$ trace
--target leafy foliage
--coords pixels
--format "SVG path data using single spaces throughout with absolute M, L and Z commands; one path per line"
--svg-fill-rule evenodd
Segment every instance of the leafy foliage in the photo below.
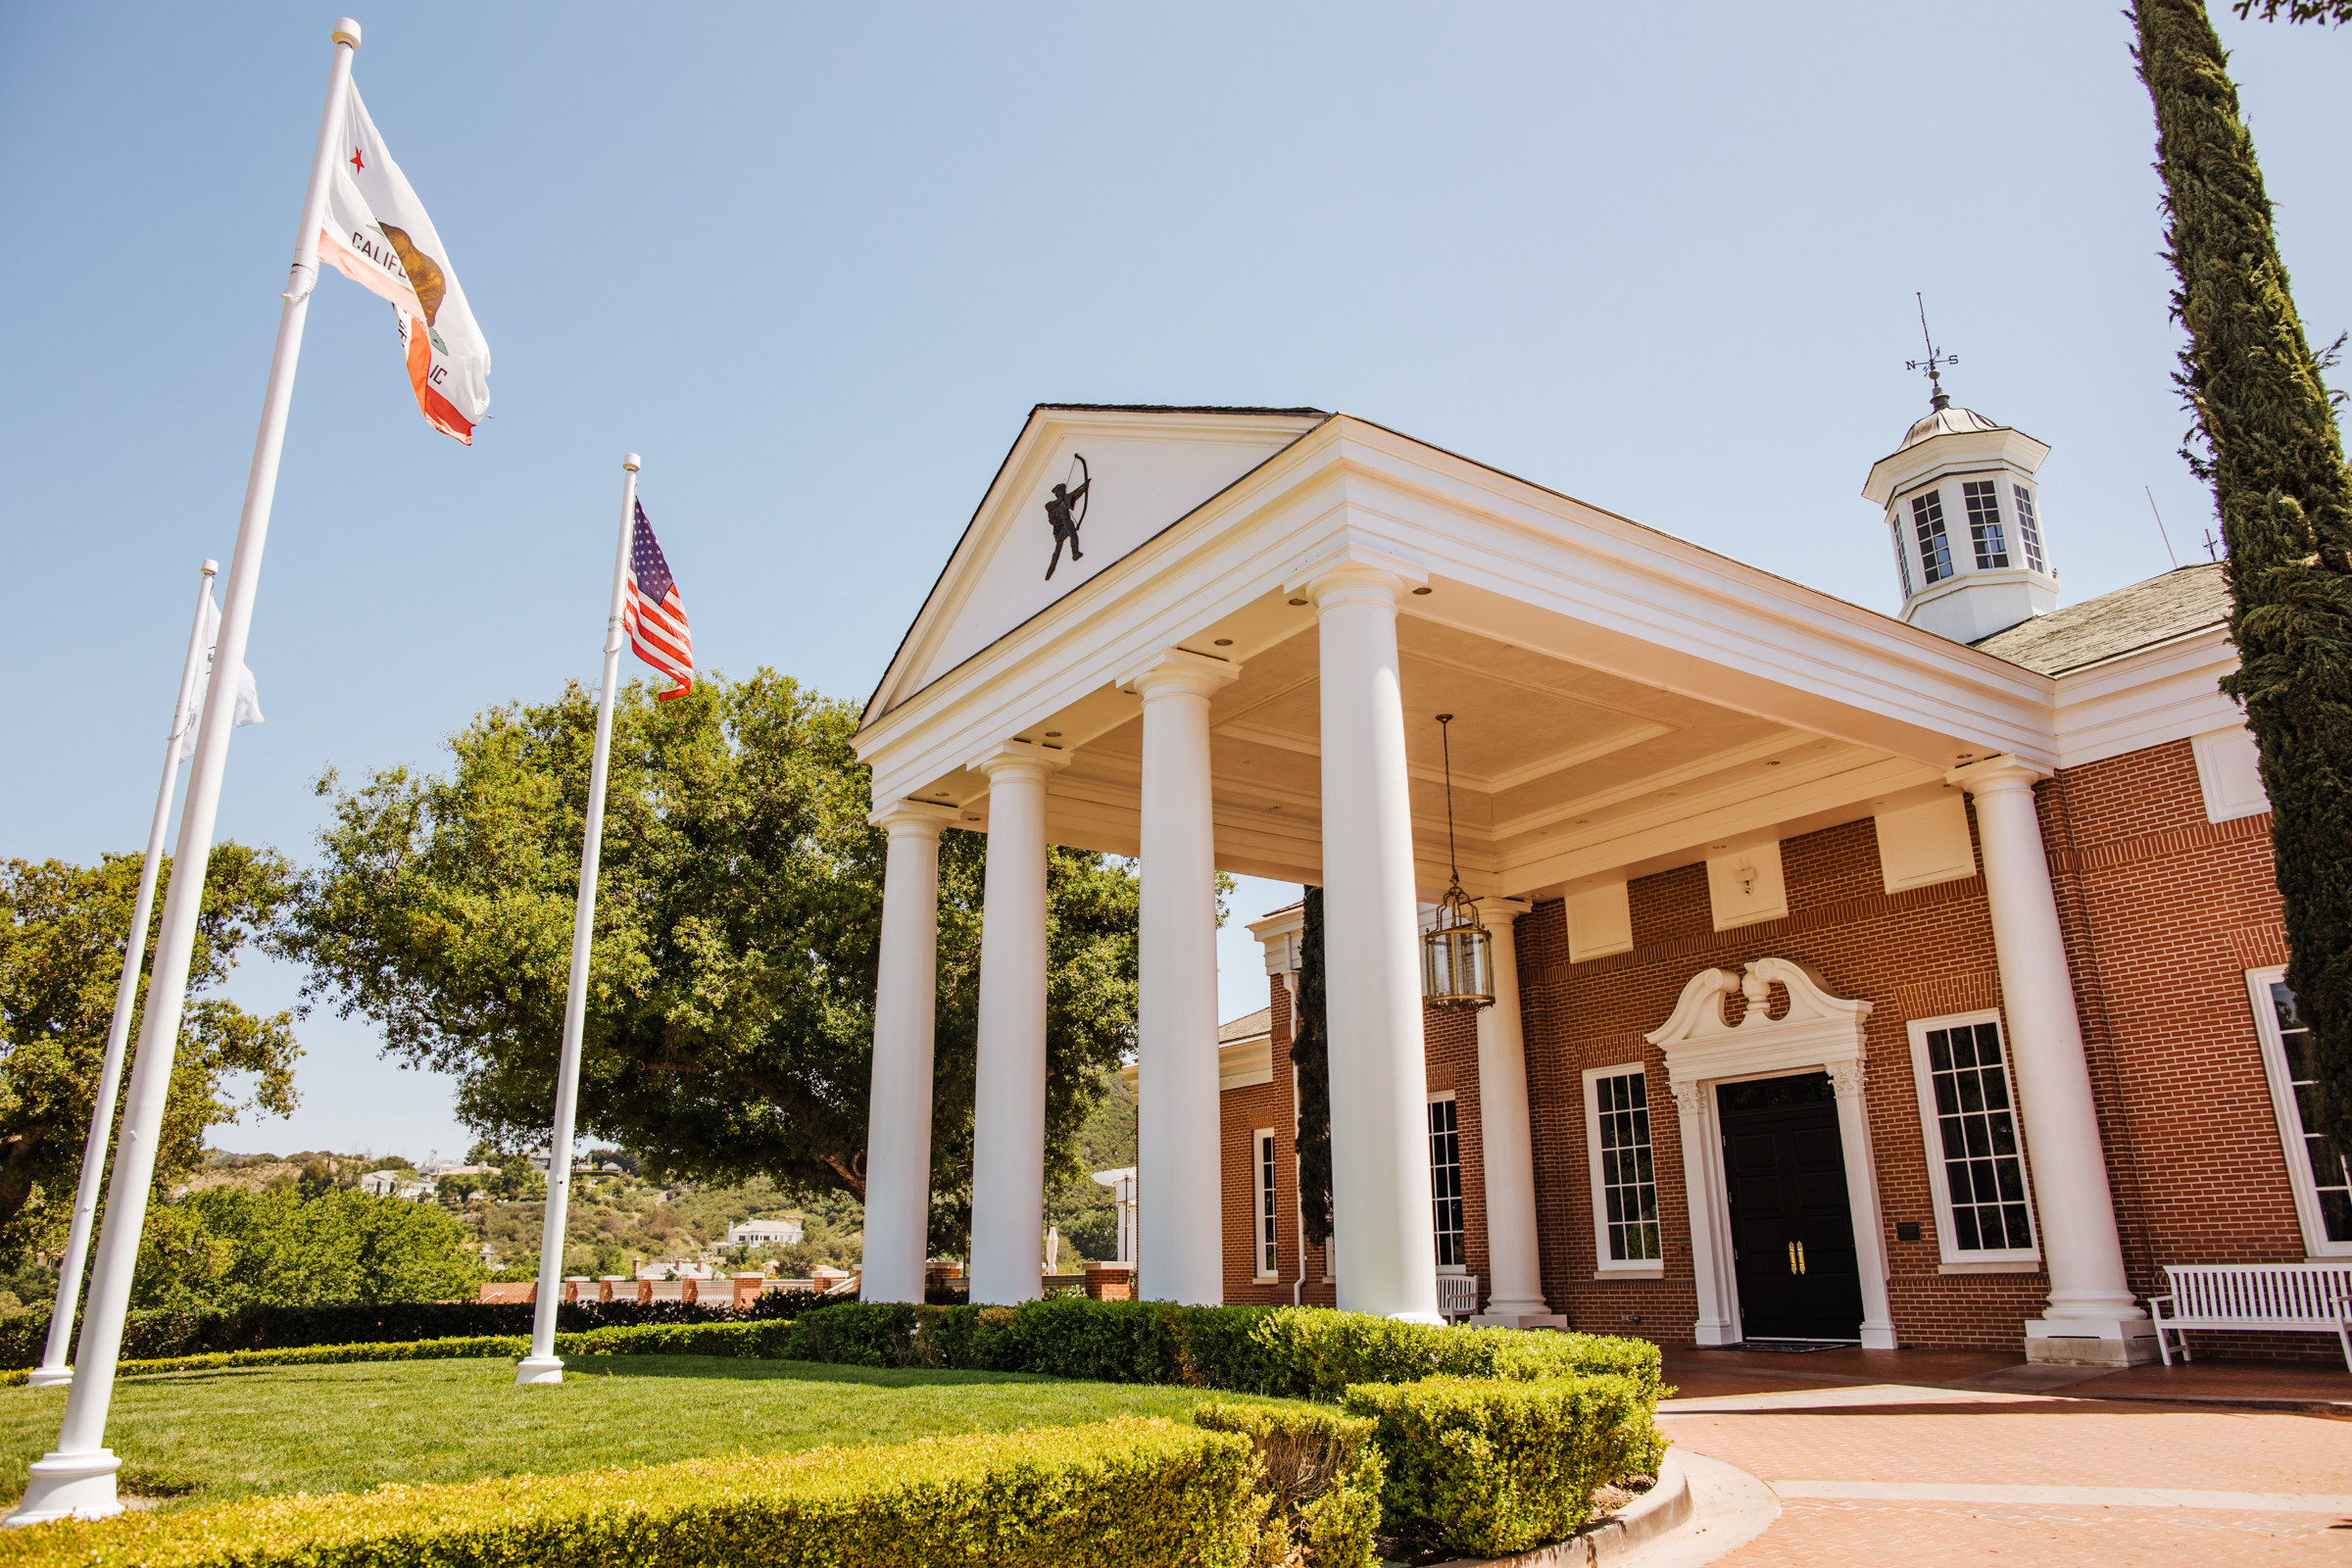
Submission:
M 2283 10 L 2293 23 L 2319 21 L 2341 24 L 2352 21 L 2352 0 L 2237 0 L 2233 11 L 2243 20 L 2258 11 L 2262 21 L 2276 21 Z
M 2245 706 L 2273 812 L 2273 847 L 2290 957 L 2287 979 L 2312 1029 L 2319 1075 L 2314 1131 L 2352 1141 L 2352 495 L 2329 395 L 2294 306 L 2258 163 L 2221 45 L 2200 0 L 2133 0 L 2138 70 L 2155 105 L 2171 261 L 2178 276 L 2172 311 L 2189 331 L 2177 380 L 2196 419 L 2194 467 L 2212 482 L 2228 547 L 2227 577 L 2233 603 L 2230 629 L 2241 665 L 2223 685 Z
M 1381 1498 L 1384 1527 L 1409 1542 L 1491 1558 L 1571 1536 L 1590 1520 L 1593 1489 L 1626 1474 L 1651 1450 L 1651 1413 L 1638 1387 L 1628 1378 L 1603 1376 L 1524 1381 L 1436 1377 L 1405 1385 L 1362 1385 L 1348 1389 L 1343 1404 L 1349 1415 L 1369 1419 L 1388 1467 Z
M 624 1145 L 654 1176 L 728 1182 L 763 1174 L 794 1191 L 863 1194 L 865 1124 L 885 836 L 867 822 L 869 775 L 850 747 L 857 711 L 765 669 L 740 684 L 714 676 L 678 701 L 657 704 L 644 684 L 628 686 L 616 705 L 580 1098 L 581 1132 Z M 380 770 L 350 791 L 321 779 L 334 810 L 319 870 L 307 881 L 286 947 L 313 966 L 312 998 L 378 1021 L 392 1053 L 460 1077 L 460 1113 L 502 1148 L 537 1140 L 552 1104 L 595 711 L 592 696 L 574 685 L 554 702 L 491 710 L 451 739 L 454 766 L 446 777 Z M 1054 849 L 1049 861 L 1048 1182 L 1078 1174 L 1075 1135 L 1133 1034 L 1137 881 L 1100 856 Z M 984 846 L 979 836 L 953 830 L 943 836 L 933 1177 L 938 1229 L 952 1237 L 967 1224 Z
M 1333 1231 L 1329 1043 L 1325 989 L 1323 889 L 1305 887 L 1296 1027 L 1289 1056 L 1297 1069 L 1298 1120 L 1296 1135 L 1301 1224 L 1307 1246 L 1325 1247 Z
M 95 866 L 17 859 L 0 862 L 0 1258 L 61 1247 L 95 1102 L 141 866 L 139 856 L 107 856 Z M 295 1105 L 292 1069 L 299 1053 L 289 1013 L 261 1017 L 204 993 L 224 983 L 244 947 L 269 933 L 297 889 L 291 865 L 274 852 L 223 842 L 210 858 L 189 973 L 189 993 L 155 1166 L 157 1186 L 167 1190 L 199 1165 L 208 1129 L 232 1120 L 251 1102 L 281 1116 Z M 153 920 L 142 939 L 150 957 L 172 867 L 162 867 Z M 230 1076 L 253 1073 L 252 1102 L 236 1102 L 225 1097 Z
M 1257 1447 L 1262 1485 L 1267 1493 L 1266 1523 L 1258 1560 L 1274 1568 L 1305 1563 L 1317 1568 L 1379 1568 L 1374 1534 L 1382 1519 L 1383 1454 L 1372 1442 L 1375 1422 L 1342 1415 L 1325 1407 L 1209 1402 L 1195 1406 L 1194 1422 L 1202 1429 L 1248 1436 Z
M 136 1307 L 192 1307 L 232 1310 L 239 1307 L 431 1300 L 472 1294 L 482 1274 L 466 1228 L 438 1205 L 339 1188 L 311 1196 L 298 1188 L 260 1193 L 215 1187 L 150 1209 L 131 1299 Z
M 454 1563 L 527 1563 L 588 1568 L 656 1562 L 808 1562 L 859 1568 L 953 1562 L 1039 1568 L 1084 1563 L 1109 1568 L 1244 1568 L 1258 1538 L 1263 1500 L 1255 1485 L 1256 1453 L 1247 1439 L 1154 1419 L 922 1440 L 899 1446 L 819 1448 L 792 1454 L 739 1455 L 543 1477 L 523 1474 L 443 1486 L 392 1486 L 323 1496 L 296 1494 L 172 1515 L 134 1513 L 99 1523 L 68 1522 L 0 1536 L 0 1564 L 74 1564 L 81 1568 L 420 1567 Z

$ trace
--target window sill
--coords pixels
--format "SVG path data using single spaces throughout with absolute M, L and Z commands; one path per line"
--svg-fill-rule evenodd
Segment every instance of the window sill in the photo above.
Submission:
M 1594 1281 L 1626 1280 L 1655 1280 L 1663 1277 L 1664 1267 L 1662 1261 L 1652 1265 L 1605 1266 L 1598 1267 L 1592 1276 Z
M 2028 1275 L 2044 1273 L 2045 1265 L 2042 1261 L 2030 1259 L 1998 1261 L 1946 1261 L 1939 1263 L 1938 1273 L 1946 1276 L 1969 1275 Z
M 1257 1274 L 1252 1277 L 1252 1283 L 1260 1285 L 1281 1284 L 1280 1276 L 1273 1274 Z

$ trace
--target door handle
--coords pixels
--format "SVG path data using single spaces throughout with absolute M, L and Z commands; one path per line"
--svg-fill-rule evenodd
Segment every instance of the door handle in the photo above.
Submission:
M 1803 1276 L 1806 1272 L 1806 1262 L 1803 1243 L 1799 1241 L 1792 1241 L 1788 1244 L 1788 1257 L 1789 1272 L 1793 1275 Z

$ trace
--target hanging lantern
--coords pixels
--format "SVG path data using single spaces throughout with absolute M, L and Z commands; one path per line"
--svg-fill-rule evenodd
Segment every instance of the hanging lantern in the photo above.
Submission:
M 1422 943 L 1423 989 L 1426 1004 L 1445 1008 L 1471 1010 L 1494 1005 L 1492 938 L 1459 881 L 1450 789 L 1449 726 L 1453 714 L 1437 714 L 1445 739 L 1446 790 L 1448 828 L 1449 887 Z

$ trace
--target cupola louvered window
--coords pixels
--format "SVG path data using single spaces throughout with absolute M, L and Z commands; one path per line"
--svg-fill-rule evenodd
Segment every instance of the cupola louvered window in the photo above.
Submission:
M 1932 490 L 1910 501 L 1925 587 L 1953 576 L 1955 569 L 1951 562 L 1939 493 Z
M 2012 488 L 2018 520 L 2018 531 L 2028 567 L 2037 571 L 2047 571 L 2040 537 L 2033 493 L 2022 484 L 2013 484 Z
M 1970 525 L 1971 539 L 1977 569 L 1984 570 L 2009 567 L 2010 561 L 1998 506 L 1997 487 L 1993 481 L 1972 481 L 1963 482 L 1964 499 Z

